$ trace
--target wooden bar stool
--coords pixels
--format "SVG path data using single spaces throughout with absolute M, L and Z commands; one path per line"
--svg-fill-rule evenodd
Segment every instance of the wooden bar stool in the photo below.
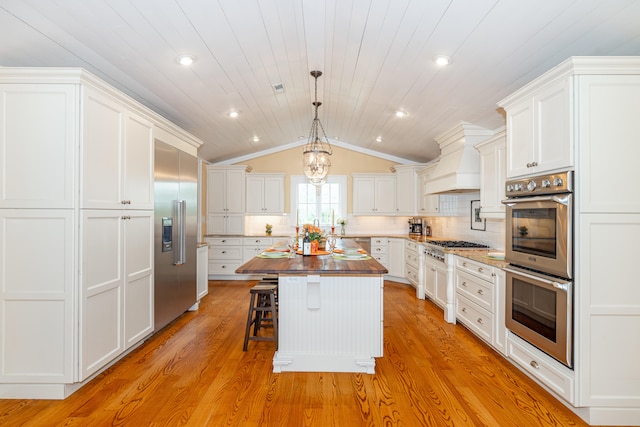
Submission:
M 277 308 L 276 296 L 278 284 L 271 281 L 262 281 L 251 288 L 250 293 L 251 297 L 250 302 L 244 340 L 243 351 L 247 351 L 248 340 L 263 341 L 274 341 L 276 345 L 276 350 L 278 345 Z M 273 327 L 273 336 L 258 336 L 258 333 L 265 323 Z M 251 328 L 253 325 L 253 333 L 251 336 Z

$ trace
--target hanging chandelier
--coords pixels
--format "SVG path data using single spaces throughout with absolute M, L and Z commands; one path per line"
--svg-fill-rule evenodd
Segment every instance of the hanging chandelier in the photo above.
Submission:
M 312 104 L 315 109 L 315 114 L 312 123 L 308 141 L 303 150 L 303 171 L 309 182 L 317 186 L 324 184 L 331 165 L 330 158 L 332 151 L 331 147 L 318 116 L 318 109 L 322 103 L 317 101 L 317 79 L 322 75 L 321 71 L 314 70 L 310 72 L 311 76 L 315 78 L 315 100 Z M 324 136 L 324 142 L 321 137 Z

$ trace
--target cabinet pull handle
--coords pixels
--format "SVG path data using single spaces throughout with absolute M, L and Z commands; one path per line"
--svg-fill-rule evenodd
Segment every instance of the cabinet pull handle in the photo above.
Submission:
M 224 250 L 220 253 L 225 254 L 226 254 L 226 251 Z
M 477 321 L 477 323 L 482 324 L 484 323 L 482 318 L 478 318 Z
M 466 281 L 462 282 L 461 286 L 466 287 L 467 287 Z
M 463 267 L 467 267 L 467 263 L 465 262 L 462 263 Z
M 476 292 L 480 295 L 483 295 L 483 291 L 484 290 L 480 289 Z
M 226 240 L 222 240 L 222 243 L 226 243 Z
M 538 362 L 537 362 L 534 360 L 533 359 L 530 363 L 531 366 L 535 369 L 539 369 L 540 366 L 539 366 Z
M 466 307 L 463 307 L 461 311 L 464 313 L 467 313 L 467 311 Z
M 478 270 L 478 272 L 482 273 L 483 272 L 483 268 L 481 267 L 479 267 Z

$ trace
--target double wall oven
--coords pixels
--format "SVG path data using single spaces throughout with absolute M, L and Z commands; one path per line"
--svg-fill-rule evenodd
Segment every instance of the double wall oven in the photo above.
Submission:
M 506 238 L 505 255 L 509 265 L 506 269 L 506 326 L 511 331 L 569 367 L 573 364 L 573 171 L 565 172 L 510 181 L 506 183 L 507 200 L 503 201 L 506 206 Z

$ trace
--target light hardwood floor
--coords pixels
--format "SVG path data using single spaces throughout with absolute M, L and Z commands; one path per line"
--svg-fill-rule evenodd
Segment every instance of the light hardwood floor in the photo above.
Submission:
M 180 426 L 528 426 L 582 426 L 586 424 L 462 326 L 444 323 L 440 309 L 428 301 L 416 300 L 414 288 L 395 282 L 385 282 L 384 313 L 384 357 L 377 360 L 375 375 L 342 373 L 272 373 L 272 358 L 275 350 L 273 342 L 250 342 L 246 353 L 242 349 L 250 287 L 255 281 L 210 281 L 208 296 L 204 298 L 199 313 L 187 313 L 150 339 L 139 348 L 64 401 L 0 400 L 0 426 Z

